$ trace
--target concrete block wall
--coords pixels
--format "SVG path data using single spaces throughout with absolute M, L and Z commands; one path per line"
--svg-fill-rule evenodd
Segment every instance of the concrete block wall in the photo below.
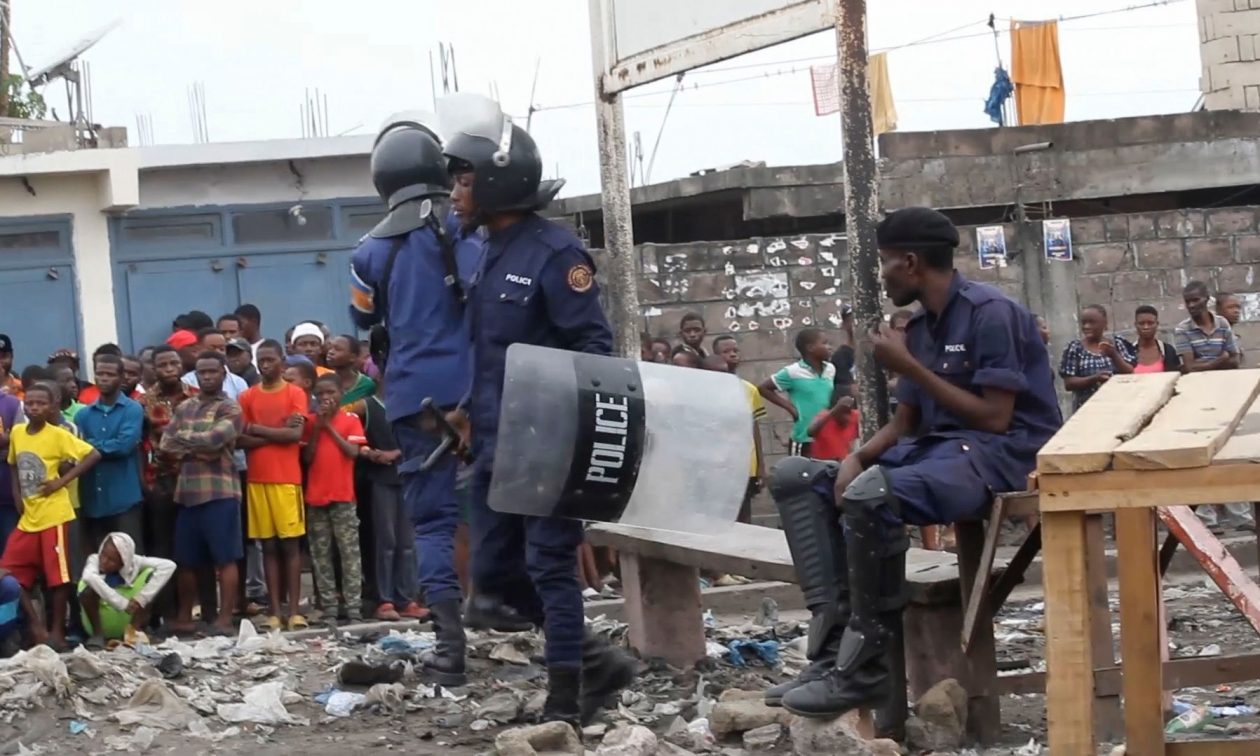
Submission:
M 1260 0 L 1196 0 L 1199 20 L 1200 48 L 1202 71 L 1200 82 L 1206 108 L 1210 110 L 1237 110 L 1260 111 Z
M 824 328 L 839 343 L 840 305 L 848 299 L 848 253 L 844 235 L 832 234 L 641 246 L 639 290 L 644 330 L 677 343 L 681 315 L 694 310 L 704 317 L 710 337 L 730 332 L 739 340 L 744 363 L 740 376 L 756 384 L 796 357 L 792 343 L 798 330 L 808 326 Z M 1130 335 L 1135 307 L 1150 303 L 1160 311 L 1162 323 L 1168 332 L 1185 316 L 1180 291 L 1188 280 L 1200 279 L 1213 291 L 1227 290 L 1244 296 L 1246 321 L 1237 328 L 1242 343 L 1260 353 L 1260 207 L 1232 207 L 1075 218 L 1072 222 L 1074 261 L 1048 264 L 1073 266 L 1076 288 L 1065 307 L 1097 303 L 1107 307 L 1114 329 Z M 1020 249 L 1019 238 L 1040 238 L 1040 223 L 1033 223 L 1036 233 L 1019 235 L 1016 223 L 1004 225 L 1011 261 L 1006 267 L 980 270 L 975 250 L 975 227 L 960 227 L 961 242 L 955 266 L 968 278 L 993 283 L 1014 299 L 1024 302 L 1024 264 L 1029 255 L 1044 255 L 1039 243 L 1032 249 Z M 791 427 L 786 415 L 772 406 L 769 422 L 763 424 L 763 447 L 773 461 L 783 454 Z M 1062 345 L 1052 345 L 1056 365 Z

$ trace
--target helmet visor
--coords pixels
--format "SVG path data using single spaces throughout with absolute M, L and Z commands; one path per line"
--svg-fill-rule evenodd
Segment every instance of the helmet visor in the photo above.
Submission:
M 485 96 L 473 93 L 456 93 L 439 99 L 437 103 L 437 113 L 440 130 L 444 142 L 449 141 L 454 135 L 460 135 L 487 140 L 496 146 L 496 164 L 500 154 L 505 161 L 511 148 L 512 119 L 503 112 L 497 102 Z

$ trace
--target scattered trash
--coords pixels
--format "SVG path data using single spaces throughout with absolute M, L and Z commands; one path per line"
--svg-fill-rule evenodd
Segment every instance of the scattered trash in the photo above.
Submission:
M 1198 657 L 1208 657 L 1221 655 L 1222 652 L 1221 645 L 1213 643 L 1202 648 L 1197 654 Z
M 713 659 L 719 659 L 725 657 L 728 653 L 728 648 L 721 643 L 710 640 L 706 640 L 706 657 Z
M 476 719 L 469 725 L 469 729 L 474 732 L 479 732 L 484 731 L 493 726 L 493 723 L 484 719 Z
M 1256 716 L 1260 711 L 1255 707 L 1239 703 L 1234 705 L 1220 706 L 1202 706 L 1211 718 L 1221 718 L 1245 716 Z M 1172 703 L 1172 713 L 1180 715 L 1200 707 L 1183 699 L 1174 699 Z
M 382 683 L 371 687 L 364 698 L 363 705 L 368 706 L 378 706 L 385 711 L 392 713 L 402 713 L 405 709 L 405 701 L 406 689 L 399 683 L 386 684 Z
M 489 658 L 493 660 L 507 662 L 512 664 L 524 666 L 530 664 L 530 659 L 528 655 L 518 648 L 516 644 L 510 641 L 507 641 L 496 645 L 490 652 Z
M 727 660 L 736 667 L 746 667 L 749 659 L 758 659 L 767 665 L 773 667 L 779 665 L 779 641 L 771 640 L 760 641 L 756 640 L 740 639 L 729 642 Z
M 125 706 L 111 715 L 114 720 L 123 725 L 142 725 L 146 727 L 169 730 L 183 729 L 200 717 L 162 681 L 157 679 L 149 679 L 142 682 Z
M 88 730 L 88 725 L 84 722 L 73 720 L 69 722 L 68 728 L 71 735 L 75 735 L 82 734 Z
M 717 621 L 711 609 L 706 609 L 702 616 L 705 629 L 717 629 Z
M 70 679 L 66 666 L 57 653 L 47 646 L 41 645 L 29 650 L 20 651 L 11 658 L 0 661 L 0 671 L 17 669 L 29 672 L 41 683 L 46 686 L 59 698 L 64 698 L 70 693 Z
M 435 641 L 432 633 L 418 633 L 409 629 L 405 634 L 394 631 L 378 640 L 375 644 L 376 648 L 388 654 L 403 657 L 409 657 L 434 647 Z
M 184 668 L 184 663 L 182 658 L 178 652 L 172 651 L 162 657 L 157 666 L 157 667 L 163 678 L 168 679 L 177 679 L 183 674 Z
M 1041 745 L 1037 743 L 1035 739 L 1030 738 L 1029 742 L 1014 751 L 1014 756 L 1039 756 L 1043 753 L 1043 749 Z
M 381 683 L 395 683 L 401 680 L 405 672 L 405 663 L 399 659 L 389 662 L 369 662 L 363 659 L 356 659 L 346 662 L 338 671 L 338 681 L 344 685 L 369 686 Z
M 324 710 L 327 714 L 336 717 L 349 717 L 353 710 L 364 703 L 366 696 L 360 693 L 335 690 L 326 698 Z
M 81 681 L 100 679 L 110 670 L 97 656 L 80 645 L 65 659 L 65 666 L 71 678 Z
M 111 750 L 138 753 L 143 753 L 151 747 L 158 734 L 158 730 L 142 725 L 129 735 L 112 736 L 105 739 L 105 745 Z
M 416 687 L 416 692 L 419 697 L 427 699 L 438 698 L 442 698 L 457 702 L 463 701 L 467 698 L 466 694 L 460 695 L 441 685 L 431 685 L 421 684 Z
M 242 704 L 219 704 L 216 709 L 217 716 L 227 722 L 232 723 L 251 722 L 261 724 L 293 724 L 306 725 L 310 723 L 307 719 L 290 715 L 283 704 L 283 684 L 279 682 L 267 682 L 252 687 L 245 691 Z
M 772 598 L 767 596 L 762 598 L 754 623 L 763 626 L 772 626 L 779 622 L 779 608 L 777 602 Z
M 1206 725 L 1210 716 L 1206 706 L 1193 706 L 1168 722 L 1165 728 L 1165 734 L 1190 733 L 1202 731 Z

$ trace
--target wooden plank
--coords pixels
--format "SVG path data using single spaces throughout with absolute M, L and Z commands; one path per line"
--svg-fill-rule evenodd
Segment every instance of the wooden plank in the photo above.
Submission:
M 658 560 L 757 579 L 793 583 L 797 581 L 796 573 L 783 532 L 776 529 L 731 522 L 704 534 L 680 532 L 604 523 L 592 524 L 586 531 L 588 542 L 598 546 L 608 546 Z M 953 553 L 910 549 L 907 553 L 907 581 L 912 601 L 922 603 L 958 600 L 957 558 Z
M 992 612 L 987 602 L 993 562 L 1002 525 L 1007 516 L 1006 500 L 999 496 L 995 498 L 980 544 L 971 543 L 971 523 L 959 523 L 957 531 L 960 565 L 964 566 L 964 556 L 970 559 L 969 549 L 978 547 L 979 553 L 973 574 L 967 574 L 969 570 L 962 570 L 962 595 L 965 608 L 961 638 L 962 651 L 966 654 L 975 641 L 978 621 L 992 624 Z M 962 525 L 967 525 L 968 539 L 964 541 Z
M 1094 669 L 1113 667 L 1116 663 L 1111 612 L 1109 602 L 1109 591 L 1104 523 L 1102 515 L 1088 515 L 1085 521 L 1087 562 L 1086 572 L 1091 610 L 1090 626 L 1092 653 L 1092 665 Z M 1099 692 L 1095 684 L 1094 697 L 1094 720 L 1097 737 L 1106 742 L 1121 741 L 1124 735 L 1124 722 L 1118 694 Z
M 1092 396 L 1089 402 L 1073 415 L 1040 451 L 1037 460 L 1039 473 L 1076 473 L 1102 471 L 1109 468 L 1114 451 L 1123 443 L 1134 437 L 1172 396 L 1179 373 L 1158 373 L 1141 375 L 1115 375 Z
M 1029 533 L 1007 566 L 996 579 L 990 592 L 989 603 L 995 613 L 1003 606 L 1011 591 L 1018 585 L 1022 583 L 1025 573 L 1041 549 L 1041 527 L 1039 521 Z
M 1260 398 L 1256 398 L 1251 404 L 1229 438 L 1213 459 L 1213 464 L 1260 464 Z
M 675 667 L 687 668 L 706 657 L 706 641 L 700 597 L 698 569 L 642 557 L 623 551 L 619 556 L 621 562 L 625 610 L 631 646 L 644 658 L 662 658 Z
M 1120 591 L 1121 637 L 1125 729 L 1127 749 L 1136 754 L 1160 754 L 1164 746 L 1162 693 L 1163 689 L 1159 620 L 1159 581 L 1153 512 L 1149 510 L 1128 510 L 1115 513 Z
M 1114 469 L 1158 470 L 1203 467 L 1211 464 L 1213 457 L 1225 444 L 1260 391 L 1260 370 L 1229 370 L 1186 374 L 1176 383 L 1176 393 L 1139 434 L 1116 449 L 1113 459 Z
M 1093 717 L 1093 675 L 1090 609 L 1086 571 L 1086 547 L 1084 515 L 1076 512 L 1043 514 L 1042 524 L 1047 654 L 1047 721 L 1050 752 L 1052 756 L 1077 756 L 1096 753 L 1096 744 Z
M 1214 465 L 1208 467 L 1173 470 L 1117 470 L 1076 475 L 1046 475 L 1041 478 L 1040 508 L 1042 512 L 1108 510 L 1131 508 L 1146 508 L 1260 500 L 1260 477 L 1254 467 L 1247 465 Z
M 974 603 L 977 614 L 972 615 L 972 637 L 968 638 L 965 627 L 966 614 L 962 636 L 966 645 L 963 649 L 969 674 L 964 686 L 978 684 L 988 693 L 982 696 L 971 695 L 967 722 L 969 732 L 982 743 L 995 743 L 1001 734 L 1000 699 L 991 693 L 993 681 L 996 677 L 995 641 L 993 633 L 993 615 L 987 604 L 987 586 L 991 572 L 992 554 L 984 525 L 979 522 L 957 522 L 955 527 L 960 568 L 961 596 L 976 599 L 966 603 L 969 611 Z M 1001 515 L 998 503 L 991 514 L 990 523 L 997 521 Z M 993 545 L 996 544 L 997 529 L 991 527 Z M 989 561 L 985 563 L 984 554 L 989 552 Z
M 1260 752 L 1260 740 L 1254 739 L 1204 739 L 1202 740 L 1170 741 L 1164 747 L 1164 753 L 1168 756 L 1254 756 Z
M 1229 550 L 1225 548 L 1188 506 L 1178 506 L 1158 509 L 1160 519 L 1195 558 L 1204 570 L 1256 631 L 1260 634 L 1260 588 L 1243 569 Z
M 1164 686 L 1169 690 L 1187 687 L 1213 687 L 1219 684 L 1248 681 L 1260 679 L 1260 652 L 1216 657 L 1191 657 L 1167 660 L 1163 665 Z M 999 676 L 993 683 L 995 692 L 1004 695 L 1020 695 L 1041 694 L 1045 693 L 1045 673 L 1032 671 Z M 1122 669 L 1116 666 L 1095 670 L 1095 694 L 1099 696 L 1117 696 L 1122 690 Z

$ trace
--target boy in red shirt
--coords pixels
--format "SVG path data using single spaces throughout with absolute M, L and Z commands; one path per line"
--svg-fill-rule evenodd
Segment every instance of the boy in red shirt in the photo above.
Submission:
M 359 535 L 359 522 L 356 511 L 354 477 L 354 464 L 365 448 L 366 440 L 359 416 L 341 409 L 342 393 L 337 375 L 329 374 L 319 378 L 314 385 L 318 410 L 302 453 L 309 470 L 306 491 L 310 552 L 317 592 L 325 603 L 326 615 L 332 625 L 339 613 L 331 605 L 338 594 L 332 552 L 334 539 L 340 556 L 342 583 L 341 590 L 347 618 L 353 623 L 362 619 L 362 574 Z
M 855 400 L 850 396 L 841 396 L 831 409 L 819 412 L 809 424 L 808 433 L 812 439 L 811 458 L 842 461 L 848 456 L 859 433 L 859 412 L 854 408 Z
M 243 434 L 237 440 L 237 446 L 247 452 L 247 537 L 263 541 L 264 571 L 273 614 L 266 620 L 269 629 L 280 629 L 280 597 L 287 595 L 289 612 L 288 625 L 289 630 L 304 629 L 309 625 L 299 612 L 301 565 L 300 538 L 307 533 L 302 495 L 301 442 L 309 408 L 307 397 L 300 387 L 283 381 L 284 353 L 278 341 L 266 340 L 256 350 L 261 382 L 243 393 L 239 398 L 244 424 Z

